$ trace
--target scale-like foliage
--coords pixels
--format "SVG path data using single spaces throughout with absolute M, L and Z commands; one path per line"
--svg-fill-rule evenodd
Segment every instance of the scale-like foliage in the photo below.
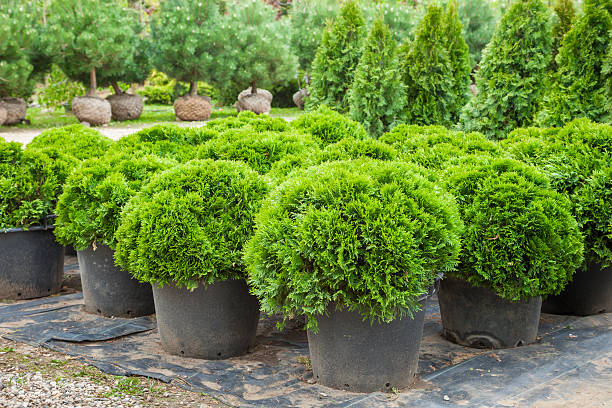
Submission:
M 452 123 L 457 123 L 459 119 L 459 113 L 468 100 L 468 89 L 471 82 L 470 75 L 471 69 L 470 62 L 469 49 L 463 34 L 463 27 L 458 15 L 458 8 L 456 0 L 451 0 L 448 5 L 445 18 L 446 42 L 452 73 L 453 83 L 450 110 Z
M 71 156 L 79 160 L 84 160 L 90 158 L 103 156 L 110 147 L 113 142 L 96 130 L 78 124 L 46 130 L 36 137 L 26 146 L 26 150 L 44 150 L 51 147 L 59 150 L 64 154 Z
M 551 44 L 550 11 L 541 0 L 516 0 L 506 12 L 497 27 L 490 43 L 485 50 L 476 79 L 477 93 L 464 108 L 460 119 L 464 130 L 481 132 L 493 139 L 503 139 L 511 130 L 532 124 L 545 88 L 544 78 L 551 58 Z
M 198 286 L 225 280 L 244 279 L 246 274 L 242 256 L 243 245 L 253 234 L 254 218 L 267 191 L 266 182 L 244 163 L 226 161 L 196 160 L 163 172 L 146 185 L 139 194 L 130 201 L 123 214 L 121 224 L 116 234 L 118 241 L 115 256 L 116 261 L 140 281 L 162 285 L 173 282 L 180 287 L 194 288 Z
M 576 15 L 576 10 L 574 4 L 574 0 L 556 0 L 553 7 L 554 12 L 552 30 L 553 41 L 552 46 L 552 57 L 550 67 L 551 71 L 556 71 L 558 67 L 556 61 L 556 57 L 558 53 L 565 35 L 570 30 Z
M 404 95 L 397 56 L 397 47 L 385 22 L 381 19 L 377 19 L 374 23 L 364 45 L 358 65 L 355 71 L 354 80 L 349 92 L 350 116 L 356 121 L 362 124 L 366 130 L 373 138 L 377 138 L 392 127 L 399 118 L 404 106 Z
M 480 63 L 483 51 L 493 35 L 497 22 L 498 16 L 494 11 L 491 4 L 488 0 L 461 0 L 459 3 L 459 14 L 464 30 L 464 34 L 465 40 L 469 48 L 470 60 L 472 66 L 476 66 Z
M 609 98 L 610 90 L 606 89 L 609 79 L 605 72 L 605 62 L 610 46 L 610 35 L 612 28 L 612 17 L 607 9 L 612 8 L 612 0 L 587 0 L 584 6 L 584 13 L 574 24 L 563 40 L 556 60 L 559 70 L 551 77 L 552 84 L 543 103 L 543 108 L 538 117 L 539 124 L 546 127 L 555 126 L 562 126 L 575 118 L 584 117 L 600 122 L 612 123 L 612 110 Z
M 322 106 L 316 110 L 302 115 L 295 120 L 291 122 L 291 127 L 313 136 L 319 143 L 321 148 L 346 138 L 362 140 L 368 137 L 367 133 L 362 125 L 331 109 L 325 106 Z
M 476 286 L 489 288 L 501 297 L 513 301 L 523 300 L 535 296 L 558 294 L 571 280 L 576 268 L 581 265 L 583 258 L 583 240 L 576 220 L 572 217 L 570 201 L 564 196 L 549 189 L 547 177 L 536 169 L 515 160 L 503 159 L 470 158 L 448 170 L 445 176 L 445 187 L 457 196 L 462 218 L 466 226 L 459 266 L 451 274 Z
M 353 81 L 354 71 L 359 61 L 364 31 L 365 21 L 358 5 L 355 0 L 347 0 L 342 6 L 339 16 L 333 24 L 329 24 L 323 34 L 321 44 L 318 49 L 312 67 L 312 74 L 311 85 L 309 89 L 310 95 L 306 102 L 307 109 L 312 109 L 322 105 L 326 105 L 340 112 L 347 112 L 349 107 L 348 91 Z
M 420 297 L 426 294 L 437 273 L 451 269 L 455 264 L 459 249 L 459 237 L 462 227 L 453 197 L 436 187 L 422 174 L 424 170 L 405 163 L 362 159 L 356 161 L 332 162 L 313 167 L 291 177 L 272 192 L 265 201 L 257 217 L 255 234 L 245 249 L 245 257 L 253 292 L 259 297 L 264 311 L 308 316 L 308 329 L 317 331 L 316 317 L 324 313 L 330 303 L 360 312 L 365 319 L 387 321 L 418 311 Z

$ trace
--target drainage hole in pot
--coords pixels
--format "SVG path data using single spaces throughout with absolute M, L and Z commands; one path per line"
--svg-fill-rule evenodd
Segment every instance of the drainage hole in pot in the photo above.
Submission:
M 385 385 L 385 387 L 389 388 L 391 384 L 387 382 Z
M 47 292 L 51 292 L 51 289 L 47 289 Z
M 20 297 L 21 297 L 21 293 L 17 293 L 17 296 Z
M 524 344 L 522 340 L 520 340 L 516 343 L 516 347 L 524 346 L 522 345 Z
M 217 353 L 218 358 L 219 357 L 223 354 L 219 352 L 220 353 Z
M 101 310 L 99 309 L 97 309 L 97 313 L 100 313 L 101 315 Z
M 126 315 L 130 315 L 131 313 L 131 312 L 129 309 L 126 313 L 128 314 Z
M 183 356 L 184 352 L 182 349 L 180 352 Z

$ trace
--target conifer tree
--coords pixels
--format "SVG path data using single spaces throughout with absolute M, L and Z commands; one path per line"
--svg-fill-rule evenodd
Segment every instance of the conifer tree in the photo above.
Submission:
M 610 42 L 610 33 L 612 29 L 612 18 L 608 10 L 612 9 L 612 0 L 586 0 L 584 6 L 584 14 L 578 18 L 563 39 L 556 61 L 558 66 L 557 72 L 553 74 L 551 80 L 552 84 L 545 98 L 542 110 L 537 117 L 541 126 L 561 126 L 576 118 L 585 117 L 594 121 L 608 123 L 612 122 L 612 116 L 609 86 L 609 74 L 606 70 L 606 60 L 609 56 Z
M 458 123 L 460 111 L 467 102 L 469 85 L 471 81 L 470 76 L 471 69 L 469 55 L 469 49 L 467 44 L 463 35 L 463 27 L 458 16 L 458 8 L 456 0 L 451 0 L 448 4 L 445 18 L 446 32 L 447 38 L 446 45 L 449 55 L 452 71 L 453 81 L 452 102 L 450 107 L 451 117 L 451 122 L 454 124 Z
M 375 21 L 365 42 L 362 54 L 355 72 L 355 77 L 349 93 L 350 111 L 351 117 L 362 124 L 372 137 L 377 138 L 389 129 L 398 120 L 404 105 L 403 100 L 404 96 L 401 81 L 397 57 L 396 44 L 384 19 L 380 18 Z
M 552 32 L 553 41 L 552 46 L 552 57 L 550 67 L 552 71 L 556 71 L 557 67 L 556 62 L 556 58 L 563 39 L 565 35 L 570 29 L 576 14 L 576 10 L 574 6 L 574 0 L 556 0 L 553 6 L 554 13 L 553 17 Z
M 400 69 L 402 77 L 402 81 L 405 86 L 406 104 L 403 114 L 403 120 L 408 124 L 429 125 L 435 124 L 450 126 L 454 115 L 453 109 L 455 103 L 454 92 L 455 88 L 453 72 L 453 68 L 447 47 L 448 37 L 446 33 L 445 15 L 442 7 L 434 4 L 429 6 L 426 14 L 416 29 L 414 41 L 405 43 L 400 49 Z
M 356 0 L 347 0 L 342 6 L 339 17 L 333 24 L 329 24 L 323 34 L 321 44 L 317 50 L 313 65 L 310 92 L 306 105 L 307 110 L 322 105 L 326 105 L 340 112 L 347 112 L 349 107 L 348 96 L 348 91 L 353 81 L 355 69 L 360 59 L 365 22 L 361 11 Z
M 473 67 L 479 64 L 481 60 L 483 50 L 490 41 L 496 26 L 498 15 L 494 11 L 489 1 L 485 0 L 461 0 L 459 3 L 458 11 L 464 30 L 464 34 L 465 40 L 469 48 L 471 66 Z
M 496 29 L 491 41 L 485 50 L 476 79 L 477 93 L 463 109 L 461 117 L 462 127 L 468 131 L 479 131 L 494 139 L 503 139 L 513 128 L 532 126 L 544 89 L 544 78 L 551 56 L 551 42 L 550 11 L 541 0 L 515 0 L 502 18 Z

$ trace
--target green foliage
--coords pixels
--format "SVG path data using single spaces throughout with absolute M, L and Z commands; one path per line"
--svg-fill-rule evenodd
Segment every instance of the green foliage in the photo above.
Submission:
M 367 158 L 388 161 L 397 159 L 397 153 L 394 148 L 378 140 L 369 138 L 363 139 L 346 138 L 329 145 L 319 154 L 320 162 L 346 160 L 362 158 Z
M 557 294 L 570 282 L 575 270 L 582 262 L 583 240 L 575 219 L 571 216 L 569 200 L 560 194 L 548 189 L 548 181 L 545 175 L 534 168 L 510 159 L 486 159 L 468 160 L 448 170 L 445 176 L 445 187 L 457 196 L 463 220 L 466 226 L 459 266 L 451 274 L 476 286 L 489 288 L 501 297 L 513 301 L 523 300 L 535 296 Z
M 357 140 L 365 139 L 369 136 L 362 125 L 331 109 L 325 106 L 321 106 L 316 110 L 302 115 L 295 120 L 291 122 L 291 127 L 313 136 L 319 143 L 321 148 L 346 138 L 359 139 Z
M 483 51 L 493 35 L 497 22 L 498 18 L 493 8 L 488 0 L 463 0 L 459 2 L 458 13 L 464 29 L 463 34 L 469 49 L 470 62 L 473 67 L 479 64 L 481 60 Z
M 493 139 L 503 139 L 512 129 L 531 125 L 544 91 L 544 76 L 551 58 L 551 43 L 550 12 L 541 0 L 516 0 L 504 15 L 497 27 L 490 43 L 485 50 L 476 79 L 477 93 L 464 108 L 460 119 L 464 130 L 481 132 Z
M 428 169 L 443 170 L 455 162 L 467 156 L 475 156 L 484 155 L 494 157 L 502 156 L 502 152 L 498 144 L 487 139 L 484 135 L 474 132 L 468 133 L 452 131 L 440 126 L 399 125 L 390 132 L 382 136 L 379 140 L 394 148 L 402 160 L 416 163 Z
M 339 16 L 333 24 L 329 23 L 323 34 L 321 44 L 317 50 L 312 66 L 312 76 L 311 85 L 309 89 L 310 95 L 306 102 L 306 108 L 310 110 L 322 105 L 328 106 L 340 112 L 347 112 L 349 107 L 348 92 L 353 80 L 354 71 L 357 66 L 361 54 L 362 38 L 364 34 L 365 21 L 358 5 L 355 0 L 348 0 L 343 3 Z
M 213 78 L 216 86 L 219 90 L 221 100 L 233 103 L 241 91 L 254 84 L 258 87 L 271 89 L 292 81 L 296 73 L 298 63 L 297 58 L 292 52 L 289 41 L 290 35 L 290 28 L 288 19 L 276 19 L 276 10 L 262 1 L 235 1 L 223 21 L 221 42 L 224 47 L 223 55 L 219 59 L 220 67 Z
M 444 11 L 439 5 L 432 5 L 427 8 L 427 13 L 417 27 L 415 34 L 415 40 L 404 44 L 400 49 L 401 72 L 406 94 L 406 104 L 404 112 L 405 123 L 425 125 L 433 124 L 450 125 L 457 112 L 453 111 L 455 103 L 453 93 L 455 88 L 452 65 L 447 47 L 448 42 Z
M 74 97 L 84 94 L 86 90 L 82 83 L 76 81 L 72 81 L 68 78 L 66 76 L 57 65 L 53 65 L 51 71 L 47 77 L 46 86 L 39 92 L 37 97 L 38 103 L 47 107 L 60 108 L 63 103 L 70 104 Z
M 173 281 L 180 287 L 194 288 L 201 284 L 245 278 L 245 268 L 242 259 L 242 247 L 253 233 L 254 218 L 267 191 L 266 185 L 259 175 L 244 164 L 236 162 L 204 160 L 190 162 L 167 171 L 154 178 L 126 207 L 117 234 L 118 241 L 115 260 L 140 281 L 163 285 Z
M 101 135 L 97 130 L 93 129 L 78 124 L 68 126 L 50 129 L 43 132 L 37 136 L 27 145 L 26 150 L 44 150 L 48 148 L 54 148 L 64 154 L 79 160 L 103 156 L 113 143 L 111 139 Z
M 612 123 L 612 107 L 609 100 L 610 89 L 606 87 L 608 77 L 605 73 L 605 62 L 610 46 L 610 33 L 612 29 L 612 17 L 606 7 L 611 8 L 612 0 L 605 0 L 598 2 L 591 0 L 585 3 L 583 15 L 577 19 L 572 27 L 564 37 L 556 59 L 558 70 L 552 77 L 552 84 L 544 100 L 542 110 L 538 116 L 538 121 L 541 126 L 562 126 L 575 118 L 584 117 L 600 122 Z
M 76 159 L 64 155 L 52 148 L 23 151 L 20 143 L 12 142 L 6 142 L 0 138 L 0 229 L 11 228 L 27 228 L 31 226 L 44 225 L 48 217 L 53 214 L 57 198 L 68 174 L 77 163 Z
M 405 163 L 368 160 L 328 163 L 305 170 L 284 182 L 269 195 L 257 217 L 255 234 L 245 249 L 245 258 L 253 293 L 259 297 L 264 311 L 308 316 L 308 329 L 317 331 L 316 317 L 324 313 L 330 304 L 358 311 L 366 318 L 389 322 L 419 309 L 419 298 L 427 292 L 437 273 L 449 270 L 455 265 L 459 250 L 459 237 L 462 227 L 453 198 L 429 182 L 422 174 L 423 170 Z
M 280 118 L 271 117 L 267 115 L 258 115 L 249 111 L 241 111 L 236 117 L 232 117 L 212 120 L 207 123 L 206 128 L 220 133 L 232 129 L 238 129 L 248 127 L 257 132 L 267 131 L 282 132 L 289 130 L 289 124 L 284 119 Z
M 28 98 L 32 95 L 35 83 L 35 69 L 28 53 L 34 42 L 36 35 L 36 31 L 32 24 L 30 10 L 18 0 L 3 0 L 0 5 L 0 97 L 6 97 L 10 96 Z
M 399 43 L 413 39 L 413 32 L 418 22 L 422 19 L 424 13 L 424 9 L 421 5 L 410 4 L 406 2 L 392 1 L 386 2 L 378 1 L 380 2 L 366 0 L 362 2 L 362 7 L 365 18 L 369 25 L 378 18 L 382 17 L 389 28 L 395 41 Z
M 141 30 L 136 12 L 130 8 L 121 6 L 118 0 L 53 0 L 49 8 L 49 16 L 46 34 L 49 39 L 49 54 L 53 55 L 55 62 L 70 79 L 85 82 L 91 71 L 96 70 L 103 84 L 117 76 L 121 77 L 128 71 L 135 68 L 130 68 L 140 56 L 136 44 Z M 90 82 L 90 92 L 94 92 L 93 86 Z
M 556 63 L 556 58 L 563 39 L 566 33 L 570 30 L 576 15 L 576 10 L 574 4 L 574 0 L 556 0 L 553 6 L 554 13 L 553 16 L 552 35 L 553 39 L 552 48 L 552 57 L 550 67 L 551 71 L 556 71 L 558 67 Z
M 463 36 L 463 27 L 458 16 L 458 8 L 456 0 L 451 0 L 448 5 L 445 17 L 446 43 L 446 47 L 449 53 L 450 64 L 452 71 L 453 85 L 452 89 L 450 110 L 452 123 L 457 123 L 459 119 L 459 113 L 468 100 L 468 88 L 471 82 L 470 75 L 471 69 L 469 51 L 468 46 Z
M 397 56 L 396 45 L 386 24 L 382 19 L 377 19 L 374 24 L 365 42 L 360 59 L 354 74 L 354 79 L 349 92 L 350 115 L 355 120 L 361 123 L 372 137 L 377 138 L 395 124 L 399 117 L 404 106 L 404 95 Z
M 145 98 L 147 104 L 153 104 L 172 105 L 174 100 L 188 93 L 189 89 L 188 85 L 175 79 L 171 79 L 165 74 L 154 69 L 147 79 L 148 84 L 141 90 L 138 93 Z M 206 95 L 212 98 L 216 97 L 216 93 L 212 86 L 202 81 L 198 81 L 197 86 L 198 92 L 203 95 Z
M 69 177 L 57 204 L 57 216 L 55 234 L 59 242 L 65 245 L 72 245 L 79 250 L 83 250 L 92 245 L 107 245 L 114 249 L 116 242 L 115 234 L 119 224 L 121 211 L 131 197 L 135 195 L 154 173 L 164 170 L 177 164 L 174 160 L 144 153 L 136 154 L 133 150 L 123 153 L 112 152 L 101 158 L 96 158 L 85 161 Z
M 298 0 L 293 2 L 290 16 L 291 32 L 291 45 L 294 52 L 298 58 L 299 66 L 304 71 L 309 72 L 317 50 L 321 42 L 322 35 L 327 21 L 333 21 L 339 13 L 339 2 L 336 0 Z

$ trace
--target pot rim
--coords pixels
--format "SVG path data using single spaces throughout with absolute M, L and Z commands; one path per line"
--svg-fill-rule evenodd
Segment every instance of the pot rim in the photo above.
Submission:
M 43 225 L 38 225 L 32 226 L 25 228 L 10 228 L 0 229 L 0 233 L 12 233 L 19 232 L 40 231 L 46 231 L 55 229 L 55 225 L 47 223 L 55 218 L 58 217 L 54 214 L 43 217 Z

